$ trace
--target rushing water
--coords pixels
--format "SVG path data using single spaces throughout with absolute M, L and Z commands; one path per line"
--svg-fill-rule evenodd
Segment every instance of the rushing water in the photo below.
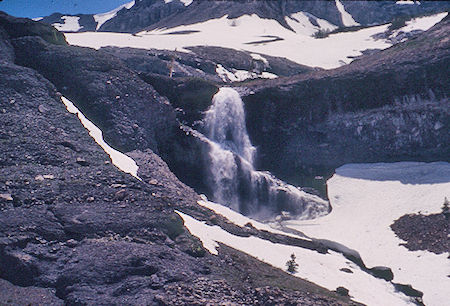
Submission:
M 210 109 L 206 112 L 204 120 L 204 132 L 208 146 L 208 184 L 212 192 L 215 201 L 228 206 L 245 214 L 259 215 L 264 216 L 283 211 L 288 211 L 306 218 L 313 218 L 328 212 L 329 208 L 328 202 L 314 195 L 309 194 L 276 178 L 268 172 L 256 171 L 253 164 L 256 152 L 255 147 L 251 144 L 246 127 L 243 103 L 239 95 L 233 88 L 221 88 L 214 97 Z

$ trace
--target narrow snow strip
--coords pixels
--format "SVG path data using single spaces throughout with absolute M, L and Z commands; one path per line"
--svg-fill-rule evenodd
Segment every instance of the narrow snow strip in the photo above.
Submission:
M 55 23 L 51 24 L 59 31 L 66 32 L 76 32 L 83 28 L 80 26 L 79 21 L 80 17 L 74 16 L 62 16 L 61 19 L 64 20 L 64 23 Z
M 329 198 L 333 209 L 329 215 L 313 220 L 305 221 L 286 221 L 283 225 L 302 232 L 311 237 L 333 240 L 359 252 L 368 267 L 379 265 L 390 267 L 394 274 L 394 281 L 398 283 L 411 284 L 414 288 L 424 292 L 423 300 L 426 305 L 448 305 L 448 291 L 443 288 L 450 288 L 450 267 L 448 259 L 448 253 L 439 255 L 426 251 L 410 251 L 401 244 L 405 242 L 400 240 L 390 228 L 391 224 L 403 215 L 420 213 L 425 214 L 440 213 L 445 197 L 450 198 L 450 164 L 445 162 L 425 163 L 403 162 L 390 164 L 356 164 L 346 165 L 336 170 L 336 174 L 327 182 Z
M 408 298 L 402 294 L 395 292 L 391 284 L 383 280 L 375 278 L 359 269 L 356 265 L 350 262 L 341 254 L 334 252 L 323 254 L 310 250 L 298 247 L 279 244 L 255 237 L 239 237 L 229 233 L 218 226 L 209 226 L 181 212 L 175 211 L 184 219 L 184 224 L 190 232 L 201 240 L 205 248 L 212 254 L 218 254 L 217 247 L 221 243 L 250 255 L 277 268 L 284 270 L 291 254 L 295 254 L 296 260 L 299 265 L 298 271 L 295 276 L 305 279 L 331 290 L 335 290 L 339 285 L 349 289 L 349 294 L 357 301 L 370 305 L 408 305 Z M 339 270 L 343 268 L 351 269 L 353 273 L 346 273 Z
M 138 167 L 136 163 L 133 159 L 126 155 L 110 147 L 103 139 L 102 135 L 102 131 L 84 116 L 75 106 L 71 101 L 64 97 L 61 97 L 61 99 L 64 104 L 69 112 L 77 115 L 79 119 L 82 124 L 89 132 L 89 134 L 110 157 L 113 164 L 122 171 L 130 174 L 136 178 L 141 180 L 137 175 Z
M 39 21 L 43 19 L 43 17 L 37 17 L 32 19 L 34 21 Z
M 193 1 L 194 0 L 180 0 L 180 2 L 182 2 L 185 6 L 189 6 Z
M 113 18 L 117 15 L 117 11 L 118 12 L 124 8 L 129 9 L 135 4 L 135 1 L 133 0 L 133 1 L 126 3 L 108 12 L 94 15 L 94 19 L 97 23 L 97 25 L 96 30 L 97 30 L 107 21 Z
M 209 209 L 222 216 L 226 218 L 233 223 L 241 227 L 242 227 L 249 223 L 254 227 L 259 230 L 266 231 L 273 233 L 291 237 L 300 238 L 298 235 L 293 234 L 281 231 L 273 228 L 266 224 L 256 221 L 245 216 L 223 205 L 208 201 L 204 195 L 202 195 L 202 200 L 198 201 L 198 204 Z M 304 240 L 310 240 L 312 239 L 301 237 Z
M 419 30 L 426 31 L 446 17 L 448 14 L 448 12 L 445 12 L 437 14 L 434 15 L 416 18 L 406 22 L 406 26 L 402 27 L 395 32 L 403 31 L 404 32 L 410 32 L 414 30 Z
M 416 4 L 420 4 L 420 2 L 416 2 L 411 0 L 402 0 L 400 1 L 396 1 L 396 4 L 401 5 L 412 5 L 418 3 Z
M 345 9 L 343 5 L 339 0 L 335 0 L 336 6 L 340 13 L 342 17 L 342 21 L 344 25 L 345 26 L 349 27 L 350 26 L 355 26 L 360 25 L 360 24 L 356 22 L 353 18 Z

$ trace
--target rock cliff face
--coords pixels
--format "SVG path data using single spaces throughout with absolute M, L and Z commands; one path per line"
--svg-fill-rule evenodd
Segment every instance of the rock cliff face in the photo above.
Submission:
M 209 223 L 214 222 L 231 232 L 243 236 L 256 235 L 278 243 L 284 238 L 251 228 L 235 226 L 197 204 L 198 194 L 182 183 L 171 173 L 165 162 L 149 148 L 158 148 L 162 136 L 155 129 L 168 133 L 175 122 L 172 108 L 147 84 L 142 81 L 118 59 L 98 51 L 46 43 L 35 31 L 45 36 L 53 30 L 27 20 L 28 31 L 13 35 L 15 19 L 0 14 L 1 53 L 8 55 L 0 60 L 0 209 L 0 304 L 11 304 L 92 305 L 104 304 L 119 305 L 205 303 L 212 301 L 245 304 L 256 300 L 271 301 L 276 304 L 333 305 L 349 305 L 351 301 L 298 278 L 286 274 L 232 249 L 221 245 L 218 257 L 205 251 L 200 242 L 187 231 L 175 210 L 179 210 Z M 59 90 L 71 98 L 94 123 L 105 128 L 108 142 L 124 149 L 143 148 L 128 153 L 139 165 L 139 180 L 114 168 L 108 156 L 95 142 L 76 117 L 64 108 Z M 301 245 L 317 252 L 327 252 L 326 247 L 301 239 L 290 239 L 289 244 Z M 129 131 L 131 115 L 136 115 L 137 130 L 145 130 L 142 134 Z M 247 271 L 243 280 L 242 271 Z
M 427 32 L 405 43 L 399 44 L 384 51 L 368 56 L 335 70 L 315 72 L 291 78 L 282 78 L 261 83 L 255 82 L 249 84 L 245 101 L 248 121 L 247 125 L 251 139 L 258 147 L 261 166 L 285 177 L 294 171 L 318 175 L 322 170 L 326 173 L 345 163 L 405 160 L 448 160 L 450 139 L 447 132 L 449 123 L 448 94 L 450 90 L 448 81 L 449 45 L 447 34 L 450 28 L 449 17 Z
M 72 100 L 77 101 L 77 105 L 86 116 L 98 124 L 104 133 L 106 140 L 121 151 L 127 152 L 137 148 L 141 149 L 149 148 L 158 153 L 158 147 L 168 140 L 176 124 L 174 111 L 167 100 L 163 98 L 150 86 L 141 80 L 134 71 L 129 70 L 118 58 L 87 48 L 73 47 L 69 46 L 63 47 L 46 44 L 39 38 L 22 37 L 13 41 L 16 51 L 16 62 L 24 66 L 28 66 L 38 71 L 53 83 L 63 95 Z

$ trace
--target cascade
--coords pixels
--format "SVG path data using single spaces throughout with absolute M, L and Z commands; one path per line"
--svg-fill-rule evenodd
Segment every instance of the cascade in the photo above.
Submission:
M 204 135 L 203 139 L 207 144 L 207 164 L 208 174 L 207 183 L 212 192 L 213 200 L 227 206 L 244 214 L 264 217 L 283 211 L 288 211 L 305 218 L 313 218 L 327 213 L 329 209 L 328 202 L 314 195 L 309 194 L 294 186 L 288 184 L 276 178 L 268 172 L 257 171 L 253 168 L 256 149 L 251 143 L 246 128 L 244 105 L 237 91 L 231 88 L 221 88 L 213 98 L 211 107 L 207 110 L 203 121 Z

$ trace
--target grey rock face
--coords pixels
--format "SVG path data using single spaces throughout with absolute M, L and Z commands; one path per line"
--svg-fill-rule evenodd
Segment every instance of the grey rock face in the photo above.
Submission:
M 448 81 L 449 43 L 445 37 L 450 25 L 447 18 L 433 28 L 410 41 L 362 58 L 346 66 L 330 71 L 315 72 L 295 77 L 262 82 L 255 81 L 248 87 L 255 92 L 244 97 L 248 121 L 247 125 L 252 142 L 259 147 L 261 164 L 279 176 L 286 177 L 291 175 L 293 167 L 298 171 L 312 175 L 332 173 L 333 169 L 345 163 L 410 160 L 448 160 L 450 139 L 446 131 L 449 123 L 448 100 L 449 86 Z

